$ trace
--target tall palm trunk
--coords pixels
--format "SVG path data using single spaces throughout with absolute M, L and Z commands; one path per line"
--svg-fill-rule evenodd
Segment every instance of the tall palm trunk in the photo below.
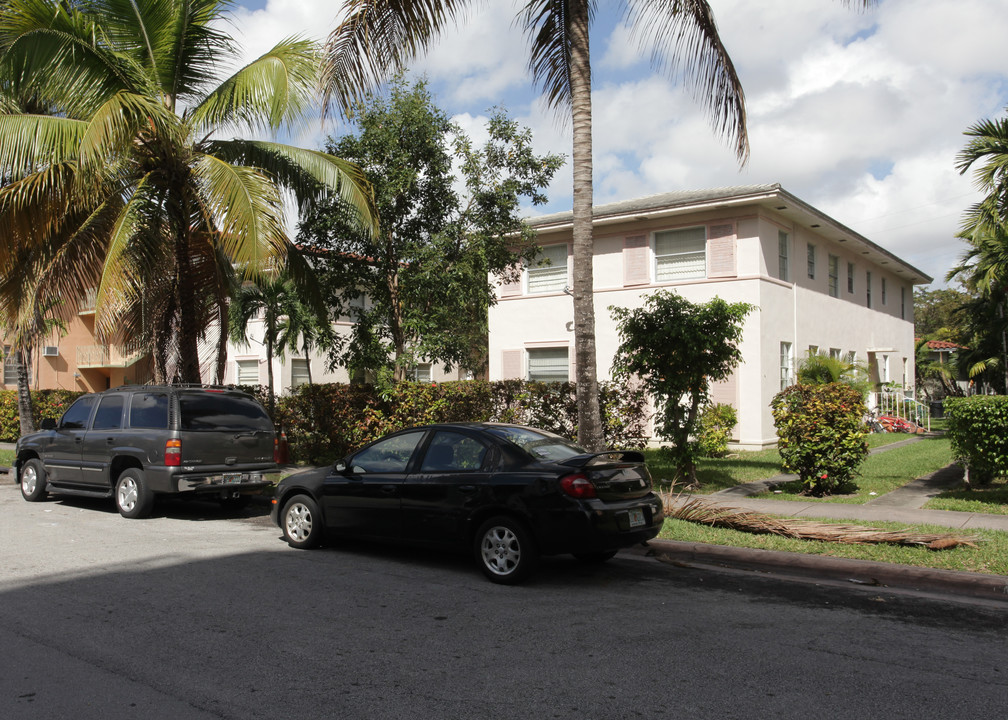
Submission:
M 35 421 L 30 392 L 27 353 L 21 349 L 16 350 L 17 394 L 18 408 L 21 436 L 35 431 Z
M 179 321 L 178 345 L 179 349 L 179 366 L 176 372 L 182 383 L 197 383 L 201 382 L 198 352 L 198 340 L 200 329 L 197 325 L 194 311 L 195 293 L 192 282 L 190 248 L 187 229 L 180 224 L 176 245 L 177 289 L 176 287 Z
M 603 441 L 598 396 L 593 288 L 593 188 L 591 82 L 589 51 L 589 15 L 587 1 L 571 2 L 571 48 L 570 66 L 573 124 L 573 303 L 578 416 L 578 443 L 589 450 L 602 450 Z

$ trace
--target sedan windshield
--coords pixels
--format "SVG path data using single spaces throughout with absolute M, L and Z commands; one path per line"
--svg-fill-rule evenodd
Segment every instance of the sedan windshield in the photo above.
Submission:
M 501 426 L 489 428 L 489 432 L 507 440 L 524 450 L 538 459 L 553 461 L 561 461 L 587 452 L 561 436 L 522 427 Z

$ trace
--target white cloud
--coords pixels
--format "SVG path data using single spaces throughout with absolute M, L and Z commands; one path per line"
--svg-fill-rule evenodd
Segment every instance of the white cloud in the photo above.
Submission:
M 673 190 L 778 181 L 794 193 L 939 279 L 960 256 L 963 246 L 953 239 L 962 211 L 977 199 L 969 179 L 954 171 L 954 158 L 963 143 L 963 131 L 981 118 L 1000 115 L 1008 102 L 1008 21 L 1002 0 L 885 0 L 866 12 L 854 12 L 834 0 L 711 0 L 720 33 L 745 87 L 752 154 L 748 165 L 740 171 L 731 148 L 716 137 L 687 91 L 654 74 L 608 3 L 602 3 L 593 33 L 595 198 L 598 203 Z M 448 31 L 415 69 L 427 73 L 438 104 L 477 138 L 489 106 L 501 104 L 535 132 L 536 151 L 570 154 L 569 123 L 563 124 L 535 98 L 526 70 L 528 45 L 514 19 L 521 2 L 478 4 L 457 31 Z M 262 11 L 235 13 L 250 55 L 261 53 L 282 37 L 302 32 L 322 40 L 332 27 L 336 4 L 315 0 L 271 0 Z M 551 189 L 548 212 L 570 209 L 570 166 L 560 169 Z

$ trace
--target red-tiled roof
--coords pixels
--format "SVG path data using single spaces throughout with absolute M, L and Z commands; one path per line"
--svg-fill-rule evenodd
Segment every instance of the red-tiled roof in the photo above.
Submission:
M 932 350 L 949 350 L 968 349 L 963 346 L 947 341 L 932 340 L 926 342 L 927 347 Z

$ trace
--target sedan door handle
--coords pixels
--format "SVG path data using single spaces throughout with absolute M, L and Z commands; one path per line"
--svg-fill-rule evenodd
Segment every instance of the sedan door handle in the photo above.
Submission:
M 470 494 L 476 492 L 476 486 L 472 485 L 462 485 L 458 488 L 461 493 Z
M 396 485 L 383 485 L 381 488 L 381 492 L 387 495 L 391 495 L 396 493 Z

